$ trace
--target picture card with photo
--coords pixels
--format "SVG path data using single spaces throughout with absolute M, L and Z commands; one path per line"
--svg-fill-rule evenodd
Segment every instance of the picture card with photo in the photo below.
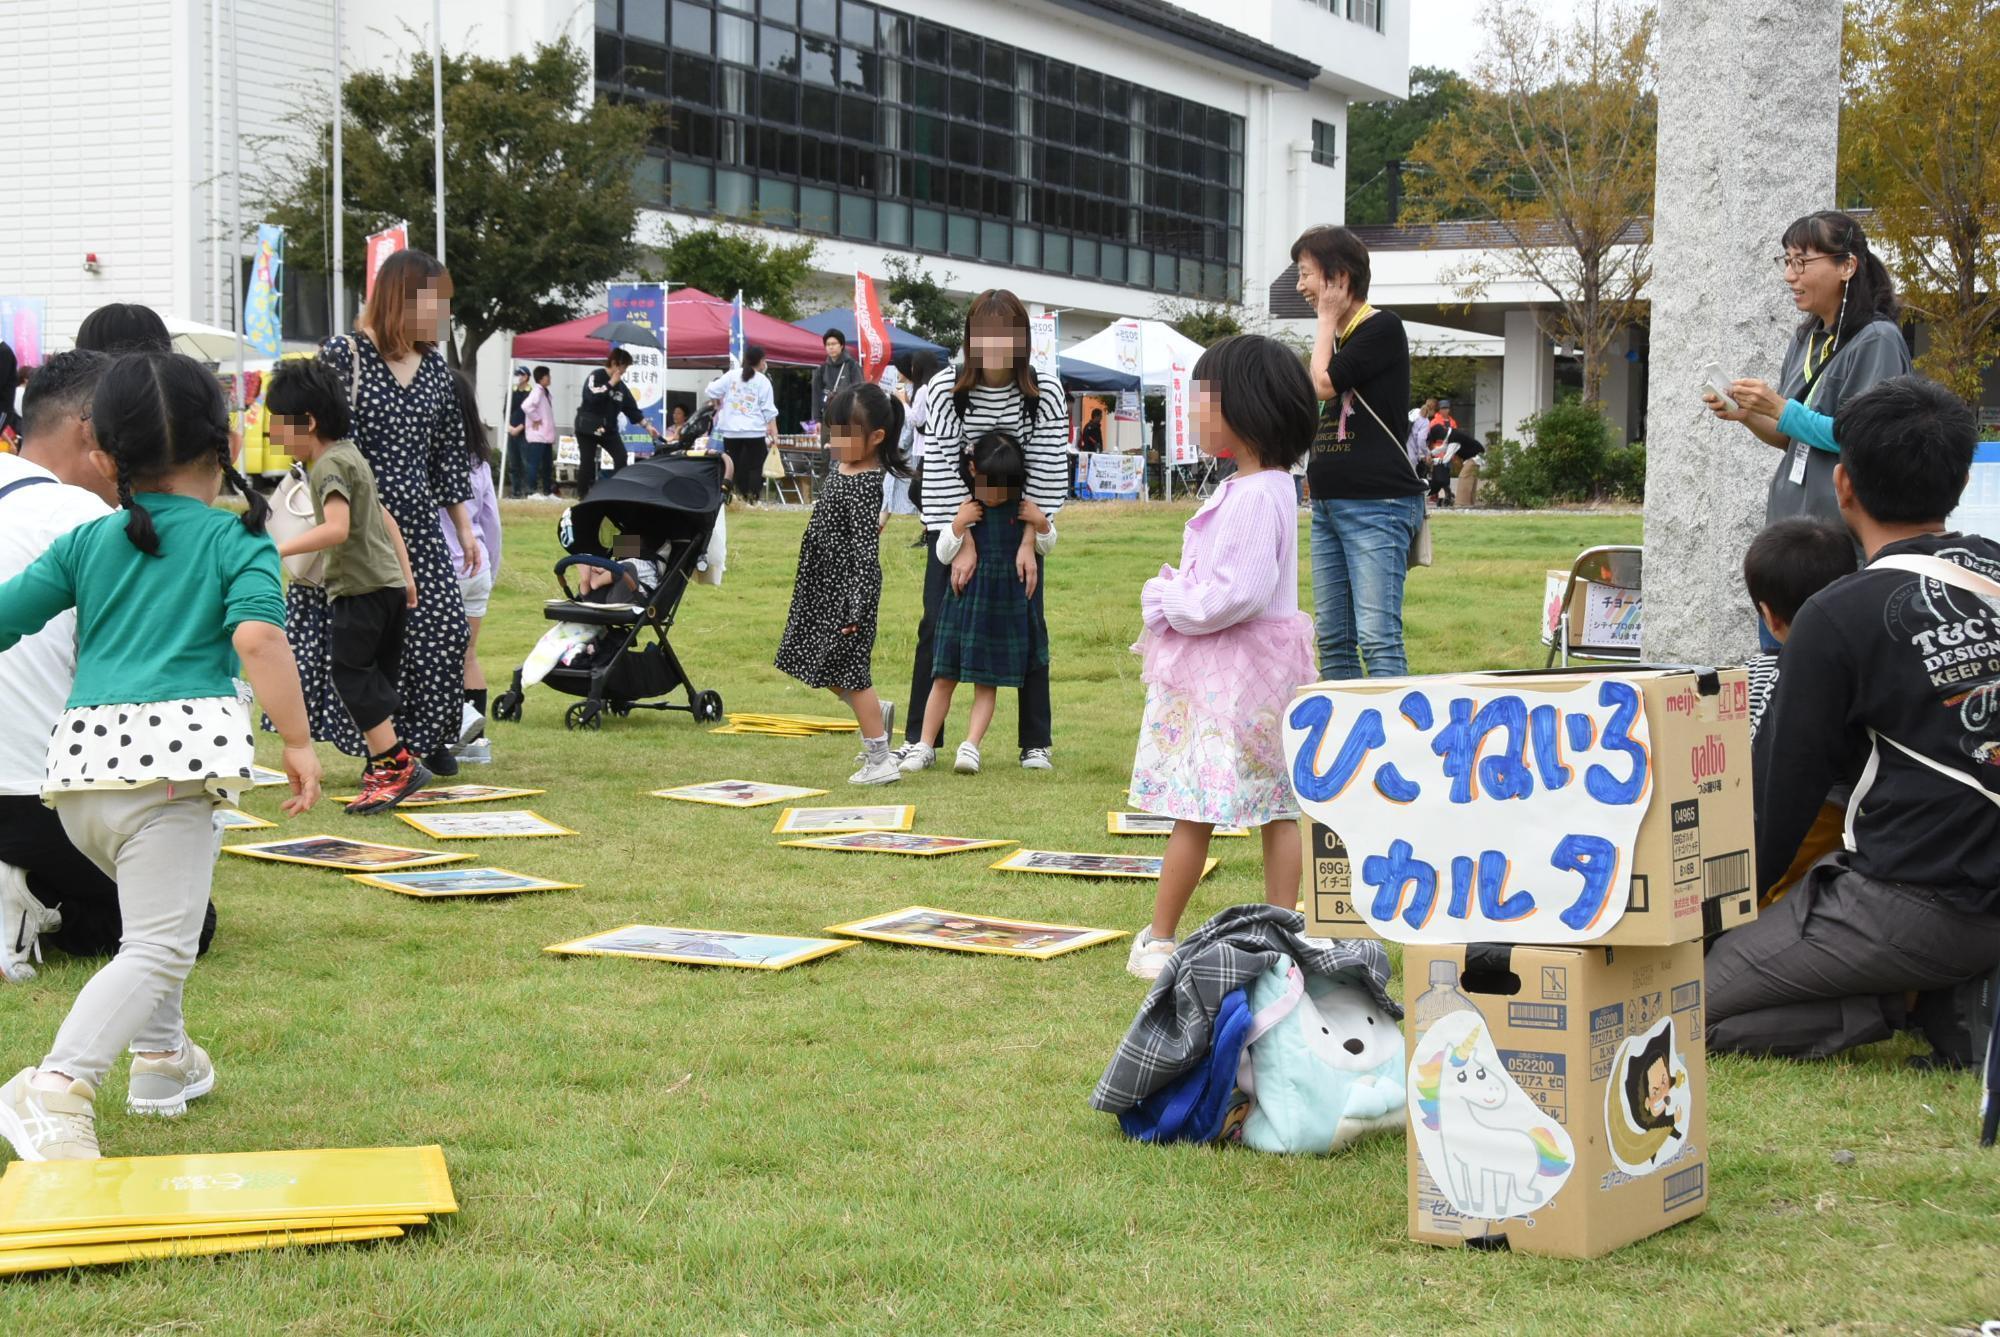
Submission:
M 1107 813 L 1107 834 L 1126 836 L 1166 836 L 1171 835 L 1176 819 L 1155 814 L 1125 811 L 1112 811 Z M 1217 826 L 1211 831 L 1214 837 L 1247 837 L 1252 833 L 1246 828 Z
M 251 787 L 262 787 L 280 785 L 289 785 L 289 779 L 283 771 L 260 765 L 252 765 L 249 781 Z
M 691 965 L 711 965 L 778 971 L 859 945 L 850 941 L 634 924 L 546 948 L 545 952 L 562 955 L 623 956 Z
M 1012 840 L 928 835 L 897 831 L 868 830 L 847 832 L 808 839 L 779 842 L 790 847 L 855 852 L 871 852 L 923 856 L 949 855 L 979 849 L 999 847 L 1016 843 Z
M 653 797 L 710 805 L 741 808 L 753 807 L 827 794 L 826 790 L 731 779 L 652 791 Z
M 773 829 L 775 834 L 805 834 L 862 831 L 908 831 L 913 824 L 915 808 L 912 804 L 870 806 L 785 809 Z
M 1019 849 L 989 867 L 997 870 L 1103 878 L 1159 880 L 1164 856 L 1144 856 Z M 1212 857 L 1205 860 L 1197 882 L 1215 868 L 1219 861 Z
M 218 826 L 225 831 L 275 828 L 278 824 L 233 807 L 218 807 L 215 811 L 215 818 Z
M 1047 959 L 1128 936 L 1122 931 L 996 918 L 914 905 L 892 913 L 829 927 L 826 931 L 876 941 L 965 952 L 1018 956 Z
M 349 874 L 351 880 L 418 898 L 435 898 L 509 895 L 537 892 L 581 889 L 581 884 L 568 883 L 493 867 L 458 868 L 454 867 L 395 873 Z
M 472 855 L 431 851 L 348 839 L 324 834 L 284 840 L 222 847 L 224 852 L 256 859 L 338 869 L 375 871 L 412 868 L 468 861 Z
M 456 813 L 436 812 L 421 815 L 397 812 L 398 819 L 435 839 L 444 840 L 507 838 L 531 838 L 573 836 L 579 833 L 549 821 L 528 809 Z
M 422 789 L 403 798 L 398 805 L 399 809 L 419 808 L 484 803 L 542 795 L 546 790 L 527 788 L 516 788 L 471 784 L 464 784 Z M 349 803 L 356 801 L 358 795 L 333 796 L 332 802 Z

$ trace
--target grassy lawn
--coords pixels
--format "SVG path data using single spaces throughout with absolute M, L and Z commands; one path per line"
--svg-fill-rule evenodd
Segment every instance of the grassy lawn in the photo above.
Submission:
M 1129 930 L 1147 918 L 1151 885 L 989 873 L 984 853 L 928 861 L 783 849 L 770 833 L 778 808 L 736 811 L 647 799 L 650 788 L 736 776 L 843 789 L 855 741 L 713 737 L 684 716 L 639 715 L 585 735 L 563 731 L 563 697 L 534 690 L 522 725 L 496 727 L 496 763 L 465 778 L 548 789 L 530 805 L 582 837 L 469 846 L 480 860 L 586 883 L 586 890 L 488 902 L 417 903 L 319 871 L 225 859 L 216 881 L 222 932 L 188 988 L 190 1030 L 218 1059 L 218 1091 L 173 1123 L 125 1118 L 122 1066 L 99 1100 L 108 1155 L 440 1142 L 463 1212 L 403 1242 L 109 1268 L 0 1284 L 0 1333 L 751 1332 L 821 1327 L 866 1332 L 1935 1332 L 2000 1314 L 1995 1165 L 1973 1147 L 1975 1081 L 1906 1072 L 1897 1045 L 1816 1066 L 1721 1060 L 1711 1076 L 1712 1206 L 1703 1218 L 1592 1264 L 1432 1250 L 1406 1241 L 1402 1139 L 1389 1137 L 1325 1160 L 1130 1144 L 1085 1099 L 1142 994 L 1116 944 L 1044 963 L 867 945 L 781 975 L 541 955 L 543 945 L 634 921 L 796 933 L 914 903 Z M 1067 510 L 1047 603 L 1054 650 L 1056 772 L 1013 769 L 1013 699 L 1005 692 L 980 778 L 930 772 L 870 800 L 916 803 L 918 831 L 1012 837 L 1041 847 L 1105 850 L 1104 812 L 1122 806 L 1142 696 L 1133 656 L 1139 582 L 1176 554 L 1184 507 Z M 1544 570 L 1591 543 L 1637 541 L 1637 517 L 1448 517 L 1437 521 L 1438 565 L 1411 580 L 1412 666 L 1421 671 L 1540 663 L 1534 632 Z M 690 592 L 675 639 L 699 686 L 719 689 L 731 709 L 833 711 L 769 666 L 789 597 L 801 514 L 734 515 L 726 586 Z M 555 513 L 515 511 L 484 657 L 497 689 L 544 628 Z M 887 589 L 875 664 L 886 696 L 905 699 L 922 568 L 906 519 L 884 541 Z M 15 1067 L 37 1056 L 91 966 L 53 963 L 33 985 L 0 991 L 0 1033 Z M 1189 922 L 1262 893 L 1253 841 L 1224 841 Z M 329 805 L 267 836 L 334 831 L 427 845 L 394 818 L 348 818 Z M 245 806 L 273 816 L 276 791 L 261 790 Z

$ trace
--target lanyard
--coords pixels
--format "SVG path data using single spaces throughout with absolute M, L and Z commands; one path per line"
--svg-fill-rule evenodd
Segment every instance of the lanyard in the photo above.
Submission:
M 1345 328 L 1340 332 L 1337 342 L 1345 343 L 1357 327 L 1366 319 L 1374 313 L 1374 308 L 1365 301 L 1353 316 Z
M 1816 366 L 1814 358 L 1815 339 L 1811 334 L 1808 338 L 1808 348 L 1805 360 L 1805 380 L 1802 388 L 1803 404 L 1808 408 L 1812 407 L 1818 386 L 1837 347 L 1840 335 L 1835 330 L 1819 349 L 1819 358 Z

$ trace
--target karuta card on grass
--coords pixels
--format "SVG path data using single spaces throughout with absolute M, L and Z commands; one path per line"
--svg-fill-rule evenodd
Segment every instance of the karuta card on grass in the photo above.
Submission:
M 512 895 L 547 891 L 580 890 L 582 885 L 552 880 L 499 868 L 483 867 L 472 868 L 450 867 L 375 874 L 349 874 L 350 880 L 417 898 L 441 898 Z
M 1126 836 L 1166 836 L 1172 833 L 1176 819 L 1155 814 L 1126 811 L 1112 811 L 1107 813 L 1107 834 Z M 1217 826 L 1211 831 L 1214 837 L 1247 837 L 1251 832 L 1246 828 Z
M 747 808 L 827 794 L 826 790 L 731 779 L 652 791 L 651 797 L 724 807 Z
M 826 931 L 874 941 L 972 953 L 1018 956 L 1043 960 L 1128 936 L 1122 931 L 996 918 L 913 905 L 896 912 L 828 927 Z
M 928 835 L 897 831 L 863 830 L 806 839 L 779 842 L 788 847 L 849 852 L 868 852 L 920 856 L 939 856 L 1014 844 L 1013 840 Z
M 859 945 L 851 941 L 635 924 L 544 948 L 545 952 L 561 955 L 623 956 L 689 965 L 709 965 L 778 971 Z
M 872 806 L 806 808 L 786 808 L 773 829 L 774 834 L 822 834 L 869 830 L 886 831 L 908 831 L 914 822 L 915 805 L 878 805 Z
M 1164 860 L 1163 856 L 1118 855 L 1025 849 L 1019 849 L 989 867 L 997 870 L 1101 878 L 1159 880 Z M 1212 857 L 1205 860 L 1197 882 L 1215 868 L 1219 861 Z
M 433 851 L 346 839 L 325 833 L 279 841 L 223 846 L 223 852 L 254 859 L 344 870 L 378 871 L 421 867 L 469 860 L 472 855 Z
M 531 838 L 573 836 L 579 833 L 550 821 L 529 810 L 505 810 L 501 811 L 463 812 L 395 813 L 400 820 L 434 839 L 454 840 L 501 838 Z

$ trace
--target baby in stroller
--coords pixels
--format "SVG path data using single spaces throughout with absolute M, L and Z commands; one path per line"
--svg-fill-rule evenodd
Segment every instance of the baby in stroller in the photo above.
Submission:
M 656 554 L 646 554 L 642 538 L 636 535 L 621 535 L 615 542 L 611 566 L 591 565 L 580 567 L 576 603 L 644 607 L 656 592 L 666 569 Z M 595 661 L 609 627 L 561 621 L 548 630 L 523 662 L 521 677 L 523 687 L 538 684 L 557 666 L 587 670 Z

